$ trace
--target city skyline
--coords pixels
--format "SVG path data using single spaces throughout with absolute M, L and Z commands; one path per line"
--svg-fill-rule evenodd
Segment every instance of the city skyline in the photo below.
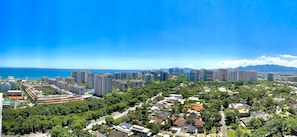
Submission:
M 92 1 L 87 2 L 79 1 L 72 2 L 62 1 L 32 1 L 28 2 L 18 1 L 0 1 L 0 58 L 1 62 L 0 67 L 58 68 L 101 69 L 153 69 L 177 67 L 202 68 L 210 69 L 221 68 L 231 68 L 251 65 L 274 64 L 293 67 L 297 67 L 297 39 L 297 20 L 295 16 L 297 12 L 297 1 L 245 1 L 245 3 L 234 1 L 187 1 L 178 0 L 170 1 L 114 1 L 110 2 Z

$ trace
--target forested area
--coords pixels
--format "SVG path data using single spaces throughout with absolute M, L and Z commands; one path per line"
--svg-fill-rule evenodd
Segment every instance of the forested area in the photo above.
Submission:
M 27 134 L 33 132 L 45 132 L 50 129 L 56 129 L 52 131 L 55 131 L 61 129 L 60 127 L 68 127 L 68 130 L 73 130 L 72 134 L 75 136 L 90 136 L 88 132 L 84 132 L 82 129 L 88 124 L 88 121 L 100 118 L 100 117 L 111 114 L 112 112 L 119 111 L 123 111 L 126 107 L 132 106 L 153 96 L 161 92 L 165 94 L 173 88 L 176 87 L 177 81 L 170 80 L 162 83 L 150 83 L 146 86 L 141 88 L 134 88 L 126 92 L 113 92 L 103 97 L 103 99 L 90 99 L 82 101 L 69 103 L 48 105 L 43 105 L 31 107 L 14 109 L 8 108 L 3 109 L 3 126 L 2 130 L 4 134 Z M 65 134 L 69 134 L 67 131 Z

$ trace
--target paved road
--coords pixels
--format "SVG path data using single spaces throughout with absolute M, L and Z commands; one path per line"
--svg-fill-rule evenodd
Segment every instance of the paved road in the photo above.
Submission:
M 219 134 L 217 134 L 221 137 L 227 137 L 227 127 L 225 121 L 225 116 L 223 111 L 220 111 L 222 118 L 220 123 L 222 126 L 220 128 Z
M 137 107 L 141 107 L 143 104 L 144 103 L 139 103 L 139 104 L 132 107 L 130 107 L 121 113 L 119 113 L 115 115 L 111 116 L 115 119 L 119 118 L 126 115 L 127 115 L 129 111 L 137 110 L 136 109 Z M 95 121 L 90 122 L 90 124 L 83 130 L 91 129 L 93 125 L 98 125 L 96 124 L 100 125 L 104 123 L 106 123 L 105 118 L 107 116 L 104 116 Z M 149 100 L 153 100 L 157 97 L 162 95 L 162 93 L 160 93 L 155 96 L 149 99 Z M 148 100 L 145 102 L 148 103 Z

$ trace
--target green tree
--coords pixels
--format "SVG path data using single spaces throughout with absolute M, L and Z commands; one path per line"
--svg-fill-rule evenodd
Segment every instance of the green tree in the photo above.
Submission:
M 61 127 L 63 126 L 59 125 L 57 126 L 56 126 L 52 129 L 50 133 L 51 135 L 51 137 L 68 137 L 69 135 L 67 131 L 68 130 Z
M 229 125 L 232 123 L 236 123 L 236 119 L 238 116 L 236 112 L 234 110 L 230 109 L 225 109 L 224 112 L 226 120 L 226 124 Z
M 110 126 L 114 125 L 115 122 L 112 116 L 106 116 L 105 118 L 106 124 Z
M 252 118 L 249 122 L 247 126 L 253 129 L 257 129 L 261 127 L 264 123 L 264 120 L 261 118 Z

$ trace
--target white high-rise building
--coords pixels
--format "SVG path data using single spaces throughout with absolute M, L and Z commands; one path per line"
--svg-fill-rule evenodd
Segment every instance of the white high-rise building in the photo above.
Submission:
M 94 74 L 91 72 L 87 72 L 86 76 L 87 75 L 86 77 L 87 79 L 87 88 L 93 89 L 94 87 Z
M 218 72 L 219 76 L 219 80 L 222 81 L 228 81 L 228 69 L 219 69 Z
M 112 91 L 112 75 L 108 74 L 99 74 L 95 76 L 94 87 L 95 91 L 95 95 L 98 96 L 102 96 L 106 94 L 107 93 Z
M 239 71 L 237 70 L 233 70 L 231 71 L 230 71 L 228 76 L 230 81 L 234 81 L 232 82 L 237 81 L 238 81 L 238 75 Z
M 82 83 L 86 83 L 87 81 L 87 73 L 88 72 L 84 71 L 79 72 L 81 73 L 81 81 Z
M 253 70 L 240 70 L 238 73 L 238 81 L 257 81 L 257 71 Z
M 80 85 L 82 80 L 81 79 L 81 72 L 79 71 L 73 70 L 75 71 L 72 71 L 71 75 L 75 80 L 76 84 Z

